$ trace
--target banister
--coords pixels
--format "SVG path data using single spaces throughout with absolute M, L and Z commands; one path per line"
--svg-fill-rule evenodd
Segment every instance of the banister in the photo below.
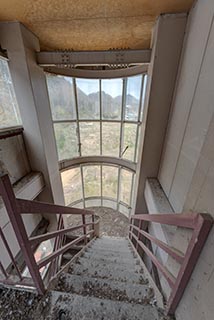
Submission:
M 59 271 L 60 263 L 63 253 L 73 245 L 88 237 L 90 235 L 96 236 L 95 227 L 96 224 L 94 212 L 88 210 L 75 208 L 23 199 L 17 199 L 15 195 L 8 174 L 0 175 L 0 192 L 12 226 L 18 243 L 22 251 L 25 262 L 28 268 L 33 281 L 30 283 L 31 278 L 27 278 L 23 277 L 16 264 L 16 262 L 0 228 L 0 238 L 2 238 L 11 259 L 17 271 L 19 278 L 10 274 L 8 274 L 1 262 L 0 265 L 0 269 L 5 279 L 0 279 L 0 283 L 9 284 L 31 286 L 35 286 L 39 294 L 43 295 L 45 293 L 46 289 L 44 282 L 39 271 L 39 269 L 48 264 L 49 273 L 48 274 L 48 281 Z M 57 230 L 33 237 L 28 237 L 22 217 L 22 214 L 39 214 L 37 213 L 54 214 L 58 216 Z M 34 254 L 33 248 L 40 243 L 51 238 L 55 238 L 53 249 L 52 253 L 42 259 L 37 264 Z M 82 215 L 84 223 L 86 215 L 92 217 L 92 222 L 83 224 L 76 226 L 64 228 L 63 218 L 62 214 Z M 80 236 L 76 239 L 63 246 L 65 234 L 78 229 L 83 229 L 84 235 Z M 87 233 L 87 227 L 92 225 L 93 229 Z
M 17 206 L 20 213 L 27 214 L 41 213 L 56 214 L 64 214 L 85 215 L 89 215 L 94 214 L 93 211 L 89 211 L 89 210 L 75 208 L 64 206 L 58 205 L 42 202 L 34 201 L 32 200 L 16 199 Z
M 167 280 L 171 288 L 171 293 L 167 302 L 167 314 L 172 314 L 174 313 L 186 287 L 198 258 L 208 236 L 213 224 L 213 219 L 209 214 L 199 213 L 192 213 L 176 214 L 144 214 L 132 215 L 130 219 L 129 238 L 137 253 L 139 246 L 147 254 L 158 269 Z M 141 230 L 142 225 L 142 221 L 177 226 L 193 230 L 192 235 L 185 254 L 184 255 L 177 250 L 169 246 L 165 243 L 151 235 L 144 230 Z M 162 265 L 158 259 L 140 239 L 138 235 L 142 235 L 148 239 L 169 254 L 175 260 L 180 263 L 180 268 L 177 277 L 175 278 L 170 274 L 166 267 Z M 138 221 L 139 224 L 138 228 L 134 223 Z M 138 236 L 134 234 L 133 230 L 137 232 Z M 135 242 L 132 242 L 134 238 Z
M 179 214 L 163 214 L 159 213 L 161 214 L 141 214 L 133 215 L 132 214 L 131 219 L 140 220 L 157 223 L 182 227 L 193 229 L 194 229 L 197 223 L 198 215 L 197 213 Z
M 73 227 L 65 228 L 57 231 L 49 232 L 45 234 L 32 237 L 29 238 L 29 241 L 31 245 L 34 245 L 40 243 L 44 241 L 55 237 L 59 235 L 63 235 L 69 232 L 74 231 L 80 229 L 84 227 L 85 229 L 85 227 L 93 225 L 93 223 L 88 223 L 84 225 L 80 225 Z
M 169 246 L 160 240 L 154 237 L 147 232 L 144 231 L 139 229 L 138 227 L 134 226 L 133 225 L 133 229 L 134 229 L 142 235 L 156 244 L 167 253 L 171 256 L 178 262 L 181 264 L 184 260 L 184 255 L 180 252 Z
M 144 250 L 151 259 L 152 261 L 161 272 L 167 281 L 170 287 L 173 288 L 173 287 L 175 283 L 176 279 L 159 261 L 156 257 L 146 246 L 142 241 L 138 240 L 137 235 L 136 237 L 133 233 L 132 235 L 136 241 L 138 241 L 139 246 Z
M 39 268 L 39 269 L 46 265 L 47 264 L 55 258 L 63 253 L 67 250 L 72 246 L 75 244 L 76 244 L 85 238 L 85 237 L 93 232 L 93 231 L 94 230 L 90 231 L 85 235 L 81 236 L 62 247 L 46 257 L 40 260 L 37 264 Z

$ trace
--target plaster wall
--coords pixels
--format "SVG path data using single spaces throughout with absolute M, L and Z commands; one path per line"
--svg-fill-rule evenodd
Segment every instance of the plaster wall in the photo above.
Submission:
M 15 136 L 0 140 L 0 172 L 8 174 L 13 185 L 16 196 L 20 198 L 29 199 L 33 199 L 42 191 L 44 187 L 44 183 L 43 178 L 41 173 L 31 172 L 31 169 L 26 152 L 22 134 L 20 134 Z M 0 199 L 0 226 L 6 238 L 14 256 L 18 253 L 20 249 L 18 244 L 11 224 L 5 208 L 2 199 Z M 28 236 L 34 231 L 41 219 L 41 215 L 36 215 L 30 214 L 28 215 L 24 215 L 23 219 Z M 1 261 L 5 268 L 11 263 L 10 259 L 3 244 L 0 238 L 0 255 Z
M 188 21 L 184 45 L 171 110 L 171 114 L 165 141 L 158 178 L 165 193 L 176 213 L 189 211 L 210 213 L 214 218 L 214 203 L 213 199 L 214 181 L 214 151 L 213 147 L 214 135 L 214 92 L 213 88 L 214 78 L 214 2 L 210 0 L 198 0 L 191 11 Z M 207 241 L 192 275 L 183 297 L 176 311 L 176 319 L 203 320 L 212 320 L 214 312 L 213 298 L 214 276 L 214 231 L 212 230 Z M 174 243 L 181 244 L 179 231 L 174 239 Z M 183 233 L 182 238 L 186 239 L 190 235 Z

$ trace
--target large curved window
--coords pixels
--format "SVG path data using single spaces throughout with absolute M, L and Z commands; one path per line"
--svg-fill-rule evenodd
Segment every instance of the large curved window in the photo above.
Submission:
M 86 79 L 76 79 L 68 77 L 47 74 L 47 81 L 57 146 L 59 160 L 72 159 L 70 158 L 89 156 L 108 156 L 121 158 L 136 162 L 137 148 L 139 136 L 139 130 L 142 120 L 144 96 L 144 88 L 146 81 L 146 76 L 142 75 L 121 79 L 98 80 Z
M 104 206 L 119 210 L 128 216 L 131 208 L 132 191 L 134 180 L 134 173 L 129 170 L 119 167 L 121 166 L 101 165 L 83 165 L 64 171 L 61 173 L 66 205 L 69 205 L 77 207 L 81 207 Z
M 107 206 L 121 211 L 126 214 L 130 212 L 135 172 L 132 165 L 136 166 L 141 125 L 144 121 L 143 116 L 143 110 L 147 76 L 145 74 L 121 79 L 80 79 L 63 76 L 47 74 L 47 79 L 53 123 L 59 160 L 65 170 L 61 173 L 66 204 L 80 207 L 101 206 Z M 76 160 L 72 168 L 72 159 Z

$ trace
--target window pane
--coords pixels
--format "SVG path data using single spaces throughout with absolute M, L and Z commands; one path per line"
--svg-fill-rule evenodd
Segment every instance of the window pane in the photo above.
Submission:
M 83 169 L 84 188 L 85 193 L 85 197 L 101 196 L 101 192 L 100 173 L 100 166 L 84 166 Z
M 124 137 L 123 148 L 123 152 L 124 152 L 122 157 L 131 161 L 134 161 L 135 148 L 136 140 L 137 124 L 124 123 Z
M 142 78 L 141 74 L 140 76 L 132 77 L 128 78 L 127 83 L 126 105 L 125 114 L 125 119 L 127 120 L 138 121 L 139 106 L 141 89 Z
M 48 74 L 46 76 L 49 95 L 51 109 L 53 120 L 71 120 L 76 119 L 75 102 L 73 86 L 73 79 L 69 77 L 52 75 Z
M 61 173 L 62 182 L 64 195 L 66 205 L 70 205 L 74 201 L 82 199 L 82 186 L 81 177 L 80 168 L 72 168 L 74 169 L 67 170 Z
M 10 75 L 7 61 L 0 59 L 0 127 L 2 128 L 14 126 L 21 124 L 21 120 L 18 107 L 12 82 Z
M 59 160 L 61 160 L 71 158 L 78 156 L 78 147 L 76 123 L 55 123 L 54 126 L 56 140 Z
M 103 166 L 102 169 L 102 180 L 103 196 L 112 198 L 117 199 L 117 191 L 118 173 L 118 168 L 109 166 Z
M 130 205 L 131 189 L 132 181 L 132 177 L 133 173 L 127 170 L 123 169 L 121 169 L 121 173 L 120 190 L 120 201 L 121 201 L 129 205 Z
M 91 155 L 100 155 L 100 123 L 98 122 L 80 122 L 80 134 L 81 148 L 82 156 Z
M 99 91 L 99 80 L 83 79 L 76 79 L 77 94 L 78 106 L 79 118 L 82 119 L 99 119 L 100 115 Z
M 116 120 L 114 119 L 120 120 L 121 118 L 122 97 L 122 83 L 123 85 L 122 79 L 113 79 L 111 80 L 102 80 L 101 89 L 102 87 L 102 117 L 103 119 L 112 120 Z
M 118 123 L 113 123 L 103 122 L 102 125 L 102 154 L 105 155 L 117 157 L 119 157 L 119 153 L 120 137 L 120 126 L 122 126 Z

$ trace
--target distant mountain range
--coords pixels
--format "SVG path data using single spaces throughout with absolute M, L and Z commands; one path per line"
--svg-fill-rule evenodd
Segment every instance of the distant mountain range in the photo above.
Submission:
M 72 83 L 61 77 L 51 76 L 53 75 L 48 75 L 47 78 L 50 100 L 54 119 L 70 118 L 74 118 L 75 114 L 75 100 Z M 78 110 L 80 119 L 88 118 L 91 119 L 99 118 L 100 107 L 99 104 L 99 92 L 91 93 L 87 95 L 81 89 L 77 87 L 77 94 Z M 102 90 L 102 108 L 103 118 L 108 119 L 119 119 L 121 112 L 122 96 L 113 97 Z M 138 111 L 138 107 L 139 103 L 137 99 L 129 93 L 126 97 L 127 112 L 131 114 L 136 114 Z

